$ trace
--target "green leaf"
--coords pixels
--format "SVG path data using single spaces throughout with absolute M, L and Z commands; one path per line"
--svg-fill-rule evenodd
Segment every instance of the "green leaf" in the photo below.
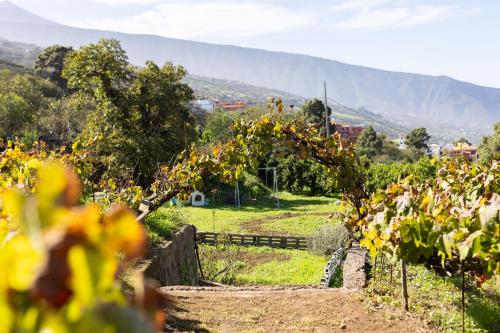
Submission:
M 449 234 L 444 234 L 442 238 L 443 240 L 443 242 L 447 256 L 451 259 L 452 257 L 452 251 L 451 253 L 452 245 L 452 241 L 453 243 L 452 236 Z
M 408 243 L 411 242 L 412 239 L 411 230 L 410 226 L 406 223 L 402 223 L 400 229 L 401 238 L 404 243 Z
M 470 248 L 471 247 L 467 245 L 466 242 L 462 242 L 462 243 L 458 245 L 459 254 L 460 258 L 460 261 L 464 261 L 467 257 L 469 253 Z

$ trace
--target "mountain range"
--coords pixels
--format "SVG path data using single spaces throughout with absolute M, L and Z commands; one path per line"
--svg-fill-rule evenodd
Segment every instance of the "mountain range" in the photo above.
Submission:
M 133 34 L 77 28 L 56 23 L 33 14 L 6 1 L 0 4 L 0 37 L 44 47 L 54 44 L 70 45 L 75 47 L 94 42 L 101 38 L 115 38 L 121 41 L 132 62 L 139 65 L 149 60 L 161 63 L 168 61 L 183 65 L 191 74 L 228 80 L 235 80 L 248 84 L 283 91 L 307 98 L 320 97 L 323 93 L 323 81 L 326 82 L 329 98 L 355 109 L 364 108 L 404 125 L 446 128 L 484 129 L 500 119 L 500 89 L 485 87 L 457 80 L 444 76 L 432 76 L 388 71 L 347 64 L 336 61 L 304 55 L 270 51 L 226 45 L 220 45 L 148 35 Z

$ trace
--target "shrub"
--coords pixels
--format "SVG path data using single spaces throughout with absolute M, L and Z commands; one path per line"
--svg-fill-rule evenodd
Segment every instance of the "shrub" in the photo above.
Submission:
M 400 180 L 412 175 L 415 181 L 419 183 L 435 178 L 437 170 L 437 166 L 434 161 L 426 157 L 424 157 L 414 163 L 402 163 L 398 162 L 390 164 L 374 163 L 370 165 L 366 172 L 366 180 L 365 185 L 368 192 L 372 193 L 382 189 L 386 189 L 391 184 L 396 183 Z
M 148 232 L 147 234 L 150 247 L 160 243 L 162 239 L 166 239 L 170 238 L 173 234 L 179 230 L 181 226 L 186 224 L 186 220 L 184 216 L 178 209 L 170 208 L 161 208 L 154 212 L 153 212 L 146 217 L 145 222 Z
M 309 250 L 316 254 L 324 254 L 329 255 L 333 254 L 336 250 L 345 245 L 345 244 L 348 239 L 349 231 L 340 223 L 333 226 L 326 226 L 321 228 L 317 230 L 309 242 Z

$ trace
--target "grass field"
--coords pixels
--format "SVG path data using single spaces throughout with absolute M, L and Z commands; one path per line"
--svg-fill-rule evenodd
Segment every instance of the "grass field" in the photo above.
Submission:
M 167 207 L 161 208 L 149 217 L 146 223 L 149 229 L 160 235 L 169 235 L 176 226 L 178 221 L 196 226 L 199 231 L 252 234 L 310 236 L 319 228 L 325 225 L 332 225 L 337 222 L 329 215 L 338 210 L 339 199 L 327 197 L 310 197 L 294 195 L 287 193 L 280 193 L 280 208 L 276 207 L 274 199 L 266 199 L 244 202 L 239 209 L 231 205 L 221 205 L 200 208 L 188 206 L 182 207 Z M 306 251 L 297 250 L 275 249 L 264 247 L 245 247 L 222 245 L 215 246 L 201 245 L 201 258 L 207 279 L 225 284 L 240 285 L 318 285 L 328 258 L 312 254 Z M 165 226 L 161 221 L 166 221 Z
M 280 208 L 276 207 L 274 200 L 264 199 L 243 203 L 240 209 L 232 205 L 221 205 L 200 208 L 187 206 L 178 208 L 185 218 L 187 223 L 195 225 L 199 231 L 256 234 L 290 235 L 305 236 L 311 235 L 316 229 L 323 225 L 336 222 L 329 218 L 330 214 L 338 209 L 338 199 L 327 197 L 310 197 L 294 195 L 287 193 L 280 193 Z M 160 208 L 164 210 L 169 208 Z
M 264 247 L 215 246 L 203 245 L 201 249 L 201 258 L 204 265 L 203 269 L 208 278 L 225 284 L 242 285 L 318 285 L 322 276 L 323 270 L 328 260 L 327 257 L 314 255 L 306 251 L 296 250 L 276 249 Z
M 408 270 L 408 284 L 410 311 L 418 315 L 425 320 L 434 324 L 443 332 L 461 332 L 461 277 L 441 277 L 432 271 L 421 266 L 409 265 Z M 475 283 L 469 280 L 466 289 L 465 332 L 500 332 L 500 291 L 494 280 L 490 280 L 480 289 L 476 288 Z M 371 280 L 370 285 L 365 292 L 368 300 L 377 307 L 379 303 L 383 303 L 400 308 L 401 304 L 401 295 L 399 270 L 395 268 L 393 283 L 389 284 L 389 276 L 387 266 L 383 273 L 378 268 L 376 280 Z

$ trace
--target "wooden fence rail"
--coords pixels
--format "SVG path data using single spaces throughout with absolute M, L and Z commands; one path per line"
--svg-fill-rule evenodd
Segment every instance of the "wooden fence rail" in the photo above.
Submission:
M 207 244 L 215 244 L 219 241 L 237 245 L 248 246 L 265 246 L 277 248 L 296 249 L 304 250 L 308 248 L 308 237 L 278 236 L 254 235 L 231 234 L 207 232 L 197 232 L 196 235 L 198 241 Z

